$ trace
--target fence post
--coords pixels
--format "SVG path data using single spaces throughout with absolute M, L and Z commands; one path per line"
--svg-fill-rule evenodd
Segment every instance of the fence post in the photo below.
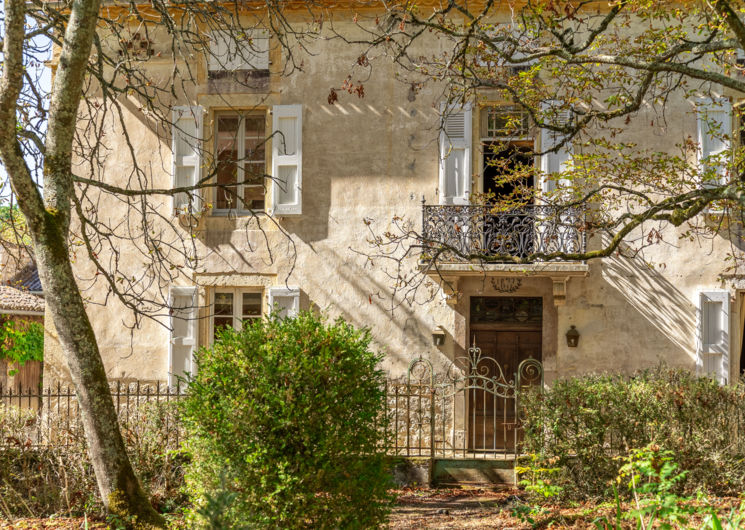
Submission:
M 435 405 L 436 389 L 434 386 L 430 386 L 430 462 L 429 469 L 429 486 L 432 487 L 435 467 L 435 411 L 436 413 Z
M 513 440 L 514 438 L 513 447 L 513 455 L 514 459 L 513 466 L 513 482 L 517 487 L 518 481 L 518 472 L 517 472 L 519 452 L 518 451 L 518 428 L 520 423 L 520 419 L 519 415 L 520 407 L 519 403 L 520 399 L 520 386 L 519 371 L 514 380 L 516 381 L 514 405 L 515 407 L 514 413 Z
M 383 402 L 383 406 L 382 408 L 384 416 L 383 417 L 383 426 L 384 434 L 383 432 L 384 448 L 387 455 L 390 446 L 388 436 L 388 380 L 387 376 L 384 385 Z
M 393 432 L 394 442 L 394 447 L 395 454 L 397 457 L 399 453 L 398 442 L 398 437 L 399 415 L 399 384 L 394 383 L 395 396 L 394 405 L 394 428 Z

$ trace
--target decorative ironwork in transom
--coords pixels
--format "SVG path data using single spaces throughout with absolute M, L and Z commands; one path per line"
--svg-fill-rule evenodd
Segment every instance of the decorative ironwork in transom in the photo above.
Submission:
M 471 297 L 471 305 L 470 320 L 472 324 L 506 323 L 529 324 L 542 324 L 542 299 L 531 297 Z

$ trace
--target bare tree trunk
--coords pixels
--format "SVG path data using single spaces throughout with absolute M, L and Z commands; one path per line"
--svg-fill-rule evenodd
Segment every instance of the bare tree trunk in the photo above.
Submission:
M 23 157 L 16 131 L 18 100 L 23 84 L 23 54 L 25 11 L 24 0 L 5 0 L 4 62 L 0 84 L 0 153 L 20 208 L 27 219 L 47 304 L 66 356 L 79 401 L 91 460 L 104 504 L 109 512 L 122 518 L 127 526 L 148 527 L 165 527 L 165 521 L 151 506 L 135 475 L 127 454 L 97 343 L 72 271 L 67 244 L 74 190 L 72 176 L 72 146 L 83 83 L 98 19 L 99 0 L 76 0 L 72 3 L 54 83 L 45 148 L 44 194 L 42 198 Z
M 46 296 L 46 301 L 59 335 L 79 402 L 91 460 L 95 473 L 99 490 L 108 512 L 125 518 L 135 516 L 138 523 L 159 526 L 164 525 L 164 519 L 153 510 L 132 469 L 120 431 L 104 368 L 93 330 L 89 320 L 69 262 L 67 248 L 54 216 L 46 214 L 41 232 L 33 234 L 34 246 L 41 279 Z

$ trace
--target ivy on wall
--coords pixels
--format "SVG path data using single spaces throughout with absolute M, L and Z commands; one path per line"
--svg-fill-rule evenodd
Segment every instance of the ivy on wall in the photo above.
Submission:
M 44 330 L 42 323 L 21 320 L 17 321 L 13 320 L 8 320 L 4 322 L 0 322 L 0 359 L 21 365 L 28 361 L 39 361 L 43 360 L 43 352 Z

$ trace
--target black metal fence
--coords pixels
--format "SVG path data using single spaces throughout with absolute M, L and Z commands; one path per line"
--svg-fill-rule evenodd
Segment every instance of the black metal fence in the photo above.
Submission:
M 394 456 L 458 458 L 497 458 L 513 455 L 518 451 L 521 434 L 519 401 L 521 392 L 528 386 L 542 385 L 542 367 L 538 361 L 527 360 L 520 364 L 515 374 L 506 374 L 490 356 L 482 356 L 479 348 L 471 348 L 469 356 L 455 361 L 443 373 L 435 373 L 430 362 L 420 359 L 413 360 L 404 378 L 387 380 L 385 395 L 386 402 L 382 426 L 386 451 Z M 59 384 L 44 389 L 0 387 L 0 447 L 17 446 L 61 446 L 84 442 L 79 405 L 73 388 Z M 147 429 L 157 429 L 170 448 L 178 448 L 183 436 L 177 410 L 169 405 L 184 399 L 186 389 L 180 383 L 174 387 L 158 382 L 110 382 L 111 395 L 125 436 Z
M 59 383 L 44 389 L 0 386 L 0 413 L 0 435 L 0 447 L 23 445 L 27 446 L 66 445 L 84 440 L 79 406 L 74 389 L 70 386 Z M 177 414 L 167 406 L 180 401 L 185 396 L 184 385 L 169 386 L 160 382 L 144 382 L 140 381 L 126 382 L 117 381 L 109 383 L 112 397 L 123 431 L 127 432 L 145 415 L 154 416 L 169 448 L 177 448 L 181 440 L 181 431 Z M 153 410 L 158 406 L 163 410 Z

